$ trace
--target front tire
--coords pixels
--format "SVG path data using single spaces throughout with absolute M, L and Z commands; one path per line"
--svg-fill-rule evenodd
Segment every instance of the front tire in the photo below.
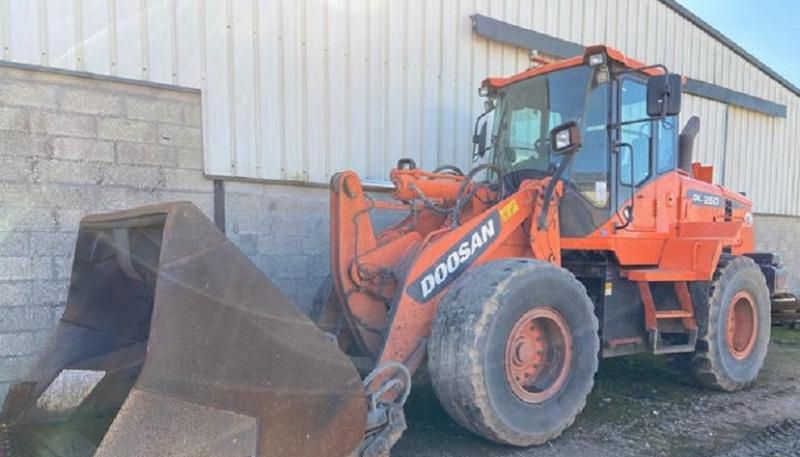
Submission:
M 485 264 L 464 275 L 448 292 L 439 304 L 428 346 L 428 364 L 435 393 L 450 416 L 463 427 L 492 441 L 515 446 L 526 446 L 542 444 L 556 437 L 572 424 L 585 405 L 598 365 L 598 323 L 584 287 L 571 273 L 545 262 L 523 259 L 506 259 Z
M 748 257 L 723 258 L 705 295 L 701 294 L 695 301 L 699 316 L 701 312 L 706 319 L 701 320 L 698 348 L 691 358 L 690 368 L 697 381 L 706 387 L 729 392 L 740 390 L 752 384 L 763 365 L 769 345 L 771 323 L 770 308 L 770 294 L 764 276 L 756 263 Z

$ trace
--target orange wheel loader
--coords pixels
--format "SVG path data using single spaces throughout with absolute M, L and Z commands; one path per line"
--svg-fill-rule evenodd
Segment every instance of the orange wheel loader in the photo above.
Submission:
M 67 308 L 45 353 L 26 379 L 12 388 L 2 413 L 5 455 L 46 456 L 386 456 L 405 428 L 403 409 L 415 371 L 425 363 L 440 404 L 463 427 L 490 440 L 519 447 L 543 444 L 561 434 L 584 408 L 600 358 L 639 353 L 674 354 L 702 385 L 729 392 L 753 384 L 765 359 L 769 339 L 771 297 L 785 292 L 785 273 L 776 254 L 754 252 L 752 203 L 742 194 L 712 183 L 712 168 L 692 162 L 692 146 L 700 121 L 692 117 L 678 134 L 682 78 L 657 65 L 647 67 L 605 46 L 593 46 L 580 56 L 534 67 L 509 78 L 487 78 L 480 89 L 487 109 L 476 121 L 473 157 L 480 163 L 467 173 L 452 165 L 425 172 L 405 158 L 391 171 L 392 199 L 370 199 L 356 174 L 347 170 L 331 177 L 330 277 L 320 289 L 308 320 L 191 204 L 177 203 L 88 217 L 81 222 Z M 374 230 L 369 213 L 374 210 L 400 210 L 403 217 L 383 231 Z

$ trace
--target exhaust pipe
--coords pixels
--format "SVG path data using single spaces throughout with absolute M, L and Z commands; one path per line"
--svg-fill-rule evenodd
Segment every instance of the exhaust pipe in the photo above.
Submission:
M 366 426 L 367 408 L 363 386 L 354 365 L 192 204 L 180 202 L 86 217 L 80 225 L 66 310 L 40 358 L 23 380 L 12 387 L 0 413 L 0 446 L 5 446 L 4 457 L 12 452 L 31 457 L 147 457 L 154 456 L 263 457 L 349 456 L 360 446 Z

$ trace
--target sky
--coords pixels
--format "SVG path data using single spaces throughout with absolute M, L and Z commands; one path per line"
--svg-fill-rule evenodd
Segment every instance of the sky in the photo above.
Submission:
M 800 0 L 677 0 L 681 4 L 796 86 L 800 88 Z

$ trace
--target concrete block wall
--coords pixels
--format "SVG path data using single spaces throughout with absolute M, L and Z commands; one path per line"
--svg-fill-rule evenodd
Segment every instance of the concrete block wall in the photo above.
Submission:
M 273 184 L 259 184 L 229 181 L 224 183 L 225 191 L 226 234 L 298 307 L 305 311 L 309 310 L 317 290 L 330 271 L 329 254 L 329 190 L 325 188 L 307 187 Z M 385 211 L 374 211 L 369 215 L 376 230 L 380 230 L 395 221 L 401 214 Z M 374 199 L 386 198 L 386 194 L 371 194 Z
M 226 234 L 287 296 L 303 310 L 309 310 L 318 286 L 329 272 L 328 248 L 329 242 L 329 221 L 328 206 L 329 198 L 328 189 L 270 184 L 266 185 L 225 181 L 225 195 Z
M 10 383 L 22 375 L 62 313 L 67 290 L 74 246 L 79 221 L 83 215 L 170 200 L 191 200 L 207 214 L 213 213 L 213 182 L 203 176 L 200 94 L 61 74 L 0 66 L 0 403 L 4 397 Z
M 766 215 L 760 214 L 755 216 L 754 220 L 756 239 L 756 249 L 760 251 L 773 252 L 780 254 L 782 263 L 789 272 L 788 288 L 794 293 L 800 296 L 800 217 Z

